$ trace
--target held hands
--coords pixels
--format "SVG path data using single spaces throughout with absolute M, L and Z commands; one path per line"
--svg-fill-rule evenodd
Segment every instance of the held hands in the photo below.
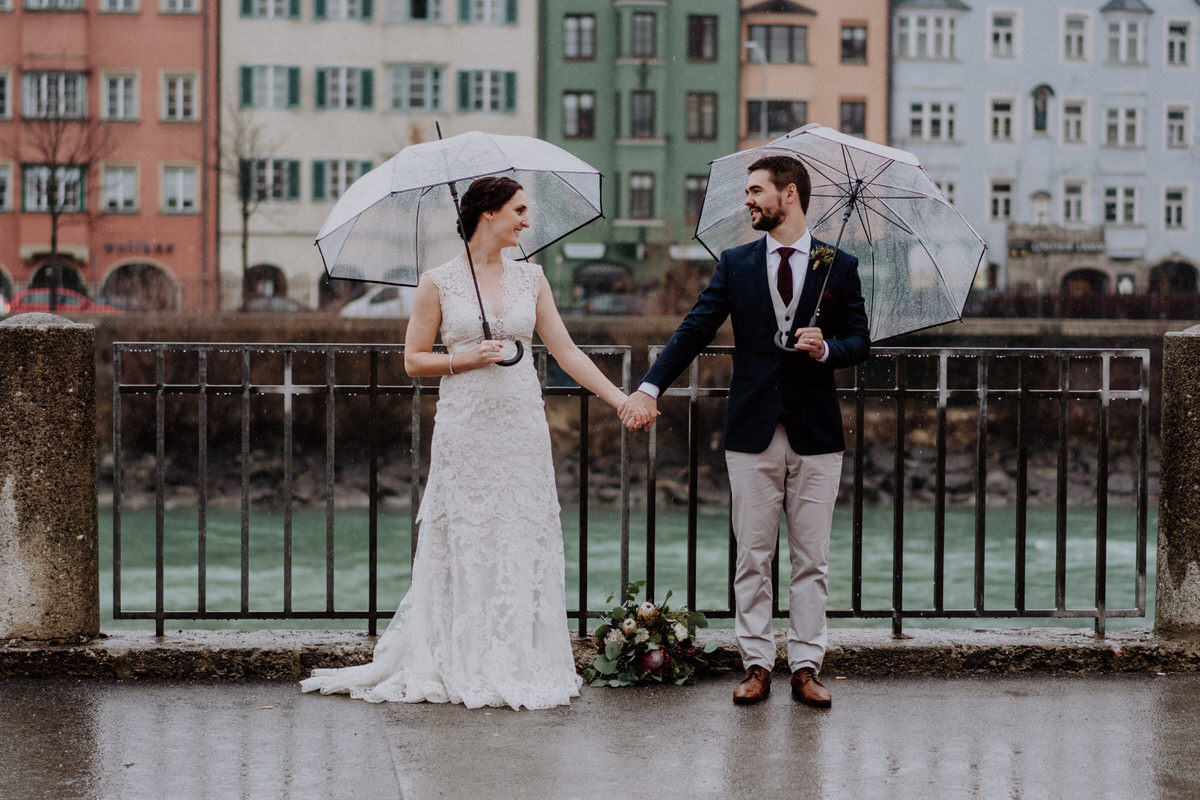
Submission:
M 794 334 L 797 340 L 794 346 L 797 350 L 807 352 L 811 358 L 819 360 L 825 356 L 825 344 L 820 327 L 803 327 L 797 329 Z
M 656 399 L 641 391 L 633 391 L 617 409 L 622 422 L 631 431 L 640 430 L 649 431 L 659 415 Z

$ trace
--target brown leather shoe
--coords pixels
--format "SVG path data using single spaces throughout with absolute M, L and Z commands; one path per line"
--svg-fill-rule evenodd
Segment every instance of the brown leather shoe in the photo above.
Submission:
M 738 704 L 751 704 L 759 702 L 770 694 L 771 672 L 764 667 L 755 665 L 748 668 L 744 678 L 733 691 L 733 703 Z
M 820 708 L 831 708 L 831 694 L 819 679 L 813 669 L 805 667 L 798 670 L 791 675 L 791 686 L 793 699 L 809 706 Z

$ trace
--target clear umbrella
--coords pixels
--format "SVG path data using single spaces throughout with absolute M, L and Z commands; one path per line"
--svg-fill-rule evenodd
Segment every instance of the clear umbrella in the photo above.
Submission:
M 782 153 L 799 158 L 807 167 L 813 186 L 807 216 L 808 227 L 819 237 L 836 226 L 836 246 L 857 257 L 873 342 L 959 319 L 987 247 L 984 242 L 939 191 L 913 154 L 810 124 L 760 147 L 726 156 L 711 163 L 707 189 L 695 237 L 716 257 L 723 250 L 758 238 L 763 232 L 754 230 L 743 202 L 747 168 L 760 157 Z

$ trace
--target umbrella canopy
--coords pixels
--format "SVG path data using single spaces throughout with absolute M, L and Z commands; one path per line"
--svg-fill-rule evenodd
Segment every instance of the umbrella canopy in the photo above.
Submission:
M 476 131 L 410 146 L 354 182 L 339 199 L 319 231 L 316 242 L 330 277 L 402 285 L 416 285 L 422 270 L 442 264 L 462 250 L 463 244 L 456 234 L 457 210 L 451 187 L 460 196 L 476 178 L 502 174 L 521 183 L 528 197 L 533 225 L 520 234 L 519 245 L 504 254 L 512 258 L 525 259 L 601 215 L 601 177 L 599 171 L 557 146 L 531 137 L 486 134 Z
M 763 156 L 785 154 L 799 158 L 808 170 L 813 186 L 806 220 L 816 237 L 827 240 L 837 237 L 839 247 L 858 258 L 872 342 L 959 319 L 987 245 L 941 193 L 913 154 L 853 137 L 812 123 L 760 147 L 713 160 L 696 236 L 715 258 L 722 250 L 759 238 L 763 233 L 752 228 L 749 214 L 743 204 L 748 166 Z

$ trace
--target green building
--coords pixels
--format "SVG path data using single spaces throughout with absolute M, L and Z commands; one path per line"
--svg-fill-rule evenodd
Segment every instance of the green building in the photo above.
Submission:
M 602 171 L 604 219 L 587 226 L 543 254 L 541 261 L 562 308 L 604 313 L 673 310 L 681 293 L 689 305 L 715 263 L 693 237 L 711 160 L 737 150 L 740 8 L 735 0 L 547 0 L 542 4 L 541 136 L 578 155 Z

